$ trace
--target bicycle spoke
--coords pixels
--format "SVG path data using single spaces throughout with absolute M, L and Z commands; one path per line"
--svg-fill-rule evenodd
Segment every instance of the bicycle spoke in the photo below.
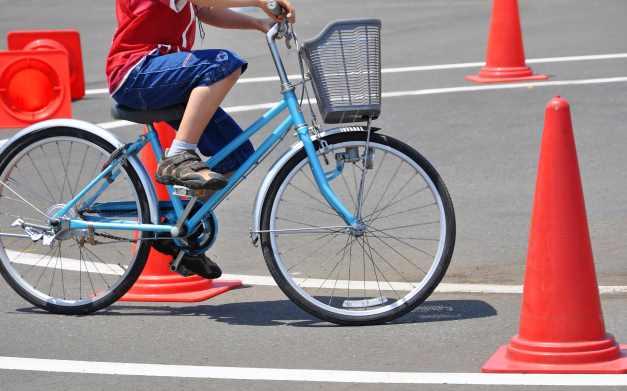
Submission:
M 42 271 L 34 286 L 36 288 L 38 285 L 41 279 L 47 270 L 51 262 L 54 257 L 52 256 L 51 255 L 45 267 L 42 268 Z M 53 249 L 56 249 L 56 247 L 53 247 Z
M 58 265 L 59 256 L 57 255 L 55 258 L 55 264 L 52 275 L 50 283 L 50 287 L 48 293 L 48 295 L 49 297 L 52 293 L 52 289 L 54 281 L 54 278 L 56 274 L 57 265 Z M 56 248 L 60 250 L 60 247 L 58 247 Z
M 90 262 L 96 270 L 96 271 L 100 277 L 107 287 L 109 289 L 111 288 L 108 282 L 104 277 L 98 266 L 98 262 L 94 260 L 94 259 L 90 253 L 86 248 L 82 248 L 88 251 L 84 253 L 90 260 Z
M 372 223 L 378 220 L 388 218 L 394 216 L 400 215 L 404 215 L 411 212 L 424 209 L 425 208 L 430 206 L 437 205 L 436 201 L 431 203 L 401 211 L 397 212 L 387 215 L 382 216 L 380 215 L 374 218 L 367 220 L 368 223 Z
M 96 295 L 97 297 L 97 293 L 94 286 L 93 280 L 89 271 L 86 261 L 83 256 L 82 248 L 79 247 L 80 259 L 80 261 L 84 262 L 85 266 L 85 271 L 86 269 L 87 275 L 95 298 Z
M 82 175 L 85 164 L 86 159 L 88 150 L 89 150 L 89 148 L 86 144 L 85 148 L 85 152 L 84 152 L 80 167 L 79 172 L 72 191 L 74 195 L 75 194 L 77 189 L 80 182 L 80 179 Z
M 402 296 L 395 290 L 393 286 L 385 276 L 385 275 L 379 267 L 377 267 L 375 262 L 374 261 L 374 257 L 372 257 L 372 251 L 375 249 L 371 247 L 367 238 L 367 236 L 363 236 L 363 243 L 368 246 L 369 252 L 373 266 L 373 267 L 381 273 L 381 275 L 395 295 L 399 300 Z M 380 292 L 380 296 L 382 296 L 381 291 L 378 292 Z M 414 284 L 410 283 L 409 284 L 413 286 L 413 285 Z
M 365 203 L 370 192 L 375 182 L 382 165 L 386 158 L 388 154 L 387 152 L 388 151 L 384 152 L 384 155 L 380 162 L 378 167 L 368 188 L 364 197 L 364 203 Z
M 63 167 L 64 173 L 64 177 L 62 186 L 61 191 L 61 198 L 63 198 L 65 188 L 67 182 L 69 187 L 68 171 L 67 170 L 71 157 L 71 151 L 73 143 L 70 143 L 70 147 L 68 153 L 68 159 L 67 163 L 64 162 L 63 155 L 61 152 L 60 147 L 58 142 L 56 142 L 58 153 L 59 151 L 59 157 L 61 161 L 61 166 Z M 70 192 L 71 198 L 74 198 L 74 195 L 72 195 L 69 189 L 68 192 Z
M 54 249 L 54 247 L 52 248 L 50 248 L 48 252 L 42 256 L 25 271 L 27 272 L 21 273 L 21 275 L 24 279 L 29 273 L 30 275 L 31 270 L 38 266 L 41 261 L 45 258 L 51 254 Z
M 289 182 L 288 186 L 290 186 L 294 188 L 304 195 L 313 200 L 326 207 L 328 207 L 328 204 L 314 197 L 309 193 L 301 189 L 297 186 Z M 308 176 L 303 172 L 304 176 L 309 180 Z M 315 185 L 314 189 L 318 189 L 319 188 Z M 313 184 L 312 180 L 309 181 Z
M 63 266 L 63 261 L 61 249 L 62 246 L 60 242 L 59 245 L 59 257 L 61 265 L 60 269 L 61 273 L 61 278 L 62 286 L 63 296 L 64 300 L 66 298 L 65 289 L 64 277 Z
M 421 223 L 405 225 L 392 227 L 388 227 L 375 230 L 379 231 L 388 231 L 401 229 L 419 226 L 423 226 L 427 225 L 436 224 L 440 222 L 439 220 L 437 221 L 432 221 Z M 368 227 L 371 228 L 375 229 L 375 228 L 371 226 Z
M 53 171 L 52 167 L 48 165 L 46 165 L 47 169 L 50 174 L 50 178 L 52 178 L 56 188 L 59 190 L 61 190 L 58 184 L 57 178 Z M 45 155 L 44 158 L 46 162 L 52 162 L 53 160 L 49 158 L 49 157 L 45 150 L 43 144 L 40 148 L 43 154 Z M 57 202 L 57 203 L 61 203 L 62 199 L 62 194 L 59 194 L 59 198 Z
M 38 168 L 35 164 L 34 161 L 30 155 L 30 152 L 25 155 L 30 159 L 31 164 L 37 173 L 42 183 L 48 192 L 48 193 L 53 200 L 55 198 L 47 184 Z
M 332 213 L 324 211 L 320 209 L 314 208 L 308 206 L 298 205 L 298 208 L 302 208 L 318 212 L 328 215 L 336 217 L 340 217 L 336 214 L 338 213 Z M 293 201 L 289 201 L 284 199 L 282 201 L 289 204 L 293 203 Z
M 332 254 L 336 256 L 340 254 L 338 253 L 344 252 L 350 243 L 347 242 L 343 247 L 334 254 Z M 311 279 L 309 275 L 308 275 L 300 282 L 303 283 L 303 284 Z M 328 260 L 333 259 L 330 257 L 328 257 L 320 264 L 321 266 L 326 265 L 326 264 Z
M 36 211 L 48 219 L 48 216 L 38 208 L 24 198 L 10 187 L 4 181 L 0 180 L 0 184 L 4 186 L 20 199 L 21 201 L 27 205 L 31 206 Z M 5 196 L 0 196 L 0 197 L 4 197 Z
M 392 182 L 396 177 L 403 163 L 402 160 L 401 160 L 393 175 L 390 178 L 388 182 L 384 187 L 384 191 L 376 205 L 374 209 L 376 210 L 385 196 L 389 190 Z M 361 217 L 364 218 L 366 217 Z
M 306 256 L 301 258 L 298 262 L 287 268 L 287 271 L 292 271 L 295 267 L 300 265 L 302 264 L 313 256 L 319 253 L 320 249 L 316 248 L 313 249 L 313 250 L 309 252 Z M 339 234 L 334 234 L 334 236 L 329 240 L 331 241 L 336 238 Z M 285 253 L 287 252 L 281 252 L 278 254 L 283 255 L 287 254 Z
M 348 236 L 347 239 L 347 245 L 345 245 L 344 250 L 343 252 L 342 250 L 342 256 L 334 266 L 327 276 L 323 281 L 319 288 L 315 291 L 318 292 L 323 287 L 326 282 L 336 269 L 341 263 L 344 260 L 346 252 L 346 247 L 347 249 L 348 244 L 352 243 L 352 237 Z
M 371 236 L 378 240 L 387 247 L 389 248 L 403 259 L 409 264 L 413 266 L 426 275 L 427 273 L 421 268 L 406 257 L 393 247 L 375 235 L 374 234 L 370 234 L 367 236 Z
M 396 199 L 398 197 L 411 181 L 414 178 L 419 174 L 415 173 L 413 176 L 408 179 L 394 195 L 389 203 L 381 208 L 378 212 L 377 211 L 380 201 L 375 208 L 375 211 L 371 213 L 370 214 L 369 216 L 375 213 L 381 213 L 382 211 L 387 209 L 393 205 L 397 204 L 394 202 Z M 425 185 L 425 189 L 428 188 Z
M 109 264 L 105 262 L 93 252 L 86 247 L 84 247 L 84 250 L 94 257 L 101 263 L 108 268 L 111 272 L 111 274 L 115 275 L 119 273 L 120 272 L 112 268 Z
M 319 241 L 327 237 L 332 235 L 331 240 L 333 239 L 341 233 L 337 233 L 329 232 L 324 234 L 319 235 L 312 239 L 312 243 Z M 292 251 L 294 251 L 300 248 L 300 246 L 294 246 L 284 251 L 280 251 L 280 254 L 284 255 Z
M 54 204 L 54 201 L 46 197 L 38 192 L 33 190 L 31 187 L 19 182 L 13 178 L 10 178 L 5 181 L 8 183 L 10 183 L 17 187 L 25 188 L 29 193 L 30 194 L 32 194 L 38 198 L 39 200 L 44 201 L 48 203 Z
M 357 203 L 351 192 L 348 184 L 345 178 L 344 173 L 343 171 L 342 174 L 340 176 L 347 190 L 351 200 L 352 201 L 355 208 L 355 211 L 357 207 Z

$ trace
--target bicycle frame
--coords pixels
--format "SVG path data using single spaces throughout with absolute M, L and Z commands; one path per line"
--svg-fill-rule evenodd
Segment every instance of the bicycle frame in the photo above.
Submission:
M 267 40 L 281 83 L 283 99 L 258 119 L 240 135 L 207 161 L 208 168 L 213 168 L 225 158 L 287 109 L 288 115 L 268 136 L 256 150 L 233 174 L 224 188 L 217 191 L 206 201 L 202 207 L 188 218 L 185 224 L 186 231 L 190 232 L 201 223 L 203 217 L 212 211 L 239 183 L 284 137 L 293 126 L 296 130 L 296 134 L 303 145 L 316 183 L 322 195 L 349 227 L 358 227 L 358 218 L 346 208 L 330 187 L 327 177 L 320 164 L 310 134 L 295 93 L 295 88 L 288 79 L 275 41 L 277 34 L 281 34 L 281 24 L 275 24 L 267 35 Z M 51 219 L 60 219 L 77 206 L 82 198 L 99 184 L 100 185 L 95 194 L 81 204 L 82 207 L 93 206 L 99 196 L 120 173 L 120 167 L 126 156 L 135 155 L 149 143 L 155 156 L 160 160 L 163 155 L 163 150 L 153 125 L 149 125 L 146 135 L 141 136 L 133 143 L 125 145 L 124 153 L 115 159 L 94 179 L 60 210 Z M 135 230 L 145 232 L 166 232 L 177 238 L 180 234 L 176 226 L 160 224 L 135 224 L 118 220 L 97 218 L 91 220 L 69 219 L 69 229 L 128 230 Z M 178 221 L 183 213 L 184 205 L 180 198 L 174 194 L 172 186 L 168 186 L 168 195 Z M 115 206 L 107 205 L 99 205 L 100 210 L 116 211 Z

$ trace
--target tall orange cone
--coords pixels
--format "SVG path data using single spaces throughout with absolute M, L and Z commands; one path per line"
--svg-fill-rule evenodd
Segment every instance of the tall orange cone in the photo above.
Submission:
M 537 75 L 526 65 L 517 0 L 493 0 L 493 4 L 486 60 L 486 64 L 478 74 L 466 76 L 466 79 L 477 83 L 489 83 L 510 82 L 548 79 L 547 75 Z
M 508 346 L 503 346 L 483 365 L 482 372 L 551 373 L 627 373 L 627 356 L 624 350 L 627 346 L 619 346 L 611 335 L 605 331 L 590 241 L 585 207 L 568 102 L 560 97 L 555 97 L 547 104 L 532 217 L 520 322 L 519 334 L 513 337 Z
M 198 276 L 185 277 L 170 271 L 169 266 L 172 260 L 172 256 L 161 253 L 151 247 L 147 262 L 141 275 L 131 289 L 122 297 L 121 301 L 144 302 L 196 302 L 203 301 L 232 289 L 242 286 L 242 282 L 238 280 L 208 280 Z M 142 162 L 151 176 L 156 187 L 158 198 L 162 200 L 167 200 L 167 188 L 155 181 L 154 175 L 156 171 L 157 162 L 151 148 L 146 148 L 142 151 L 141 158 Z M 169 147 L 175 137 L 175 131 L 166 123 L 160 123 L 155 126 L 163 147 Z

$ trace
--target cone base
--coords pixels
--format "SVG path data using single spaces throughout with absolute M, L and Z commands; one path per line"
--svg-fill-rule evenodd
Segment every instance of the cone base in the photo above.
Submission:
M 478 74 L 465 76 L 465 79 L 476 83 L 496 83 L 543 80 L 549 79 L 547 75 L 539 74 L 533 74 L 533 71 L 528 66 L 506 68 L 502 67 L 486 67 L 488 66 L 482 68 Z
M 620 374 L 627 373 L 627 345 L 620 345 L 620 350 L 619 357 L 613 360 L 583 363 L 566 363 L 558 364 L 531 362 L 512 359 L 508 351 L 511 345 L 502 345 L 484 365 L 480 370 L 485 373 L 541 373 L 584 374 Z M 551 352 L 545 353 L 545 359 L 551 358 Z
M 153 276 L 145 277 L 141 276 L 129 291 L 119 300 L 130 302 L 200 302 L 219 295 L 228 291 L 242 286 L 242 282 L 238 280 L 209 280 L 196 276 L 186 277 L 178 276 Z

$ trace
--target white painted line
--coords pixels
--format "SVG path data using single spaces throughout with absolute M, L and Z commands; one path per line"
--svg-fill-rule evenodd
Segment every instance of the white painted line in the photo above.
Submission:
M 387 74 L 411 72 L 457 69 L 480 67 L 486 64 L 484 62 L 468 62 L 464 63 L 457 63 L 433 65 L 386 68 L 382 69 L 382 74 Z M 612 54 L 588 55 L 528 59 L 525 61 L 529 64 L 566 62 L 601 60 L 620 59 L 627 59 L 627 53 L 616 53 Z M 278 76 L 270 76 L 266 77 L 261 77 L 243 78 L 238 81 L 238 84 L 243 84 L 279 81 Z M 85 91 L 87 95 L 109 94 L 108 88 L 93 89 Z M 288 75 L 289 79 L 298 80 L 301 78 L 299 74 Z
M 466 293 L 489 294 L 521 294 L 523 290 L 522 285 L 475 284 L 469 283 L 440 283 L 436 289 L 436 293 Z M 79 271 L 111 275 L 123 275 L 124 269 L 117 264 L 82 261 L 63 257 L 63 270 L 70 271 Z M 265 286 L 276 287 L 277 285 L 274 279 L 270 276 L 234 274 L 223 274 L 221 278 L 229 280 L 241 280 L 243 284 L 253 286 Z M 309 288 L 347 289 L 349 285 L 349 280 L 326 280 L 310 278 L 297 278 L 296 280 L 302 287 Z M 365 281 L 365 285 L 367 290 L 396 291 L 410 291 L 415 287 L 411 284 L 404 282 L 377 283 L 377 281 Z M 45 262 L 41 262 L 41 255 L 25 253 L 18 257 L 19 253 L 7 249 L 7 254 L 14 259 L 13 263 L 40 267 L 44 267 Z M 627 293 L 627 286 L 600 286 L 598 291 L 602 294 L 622 294 Z M 364 281 L 350 281 L 350 289 L 356 290 L 363 289 Z
M 500 84 L 478 85 L 457 87 L 429 89 L 383 93 L 381 96 L 385 98 L 424 95 L 431 95 L 449 93 L 482 91 L 529 88 L 557 86 L 599 84 L 618 83 L 627 82 L 627 77 L 613 77 L 609 78 L 600 78 L 573 80 L 562 80 L 538 82 L 529 82 L 509 84 Z
M 117 121 L 103 122 L 96 125 L 104 129 L 111 129 L 125 127 L 134 125 L 138 125 L 138 124 L 131 122 L 123 120 L 115 120 Z
M 299 369 L 232 367 L 153 364 L 43 359 L 0 356 L 0 369 L 9 370 L 86 374 L 184 378 L 209 379 L 276 381 L 343 383 L 378 384 L 441 384 L 464 385 L 523 385 L 546 386 L 616 386 L 627 385 L 627 375 L 583 374 L 494 374 L 472 373 L 420 372 L 391 372 Z
M 109 94 L 109 89 L 107 88 L 100 88 L 96 89 L 88 89 L 84 92 L 87 96 L 92 95 L 98 95 L 105 94 Z
M 122 275 L 125 271 L 120 265 L 111 263 L 93 262 L 86 259 L 81 260 L 64 257 L 60 258 L 58 258 L 61 262 L 62 267 L 56 267 L 56 269 L 62 269 L 65 271 L 78 271 L 110 275 Z M 46 267 L 51 268 L 54 266 L 45 264 L 45 259 L 42 259 L 43 254 L 22 253 L 10 250 L 6 250 L 7 255 L 12 259 L 14 259 L 13 263 L 41 267 Z
M 540 63 L 570 62 L 577 61 L 604 60 L 615 59 L 627 59 L 627 53 L 615 53 L 613 54 L 590 55 L 576 56 L 556 57 L 548 58 L 544 58 L 528 59 L 525 61 L 529 64 Z
M 608 78 L 600 78 L 573 80 L 561 80 L 537 82 L 531 82 L 508 84 L 499 84 L 477 85 L 455 87 L 413 90 L 407 91 L 387 92 L 382 94 L 382 98 L 390 98 L 410 96 L 429 95 L 433 95 L 449 93 L 474 92 L 478 91 L 499 90 L 515 89 L 557 86 L 568 86 L 600 84 L 618 83 L 627 82 L 627 77 L 612 77 Z M 226 107 L 225 111 L 232 113 L 252 111 L 269 109 L 275 106 L 279 102 L 270 102 L 260 104 Z M 137 124 L 126 121 L 114 121 L 99 123 L 98 126 L 108 129 L 123 127 Z M 312 99 L 312 105 L 316 100 Z

